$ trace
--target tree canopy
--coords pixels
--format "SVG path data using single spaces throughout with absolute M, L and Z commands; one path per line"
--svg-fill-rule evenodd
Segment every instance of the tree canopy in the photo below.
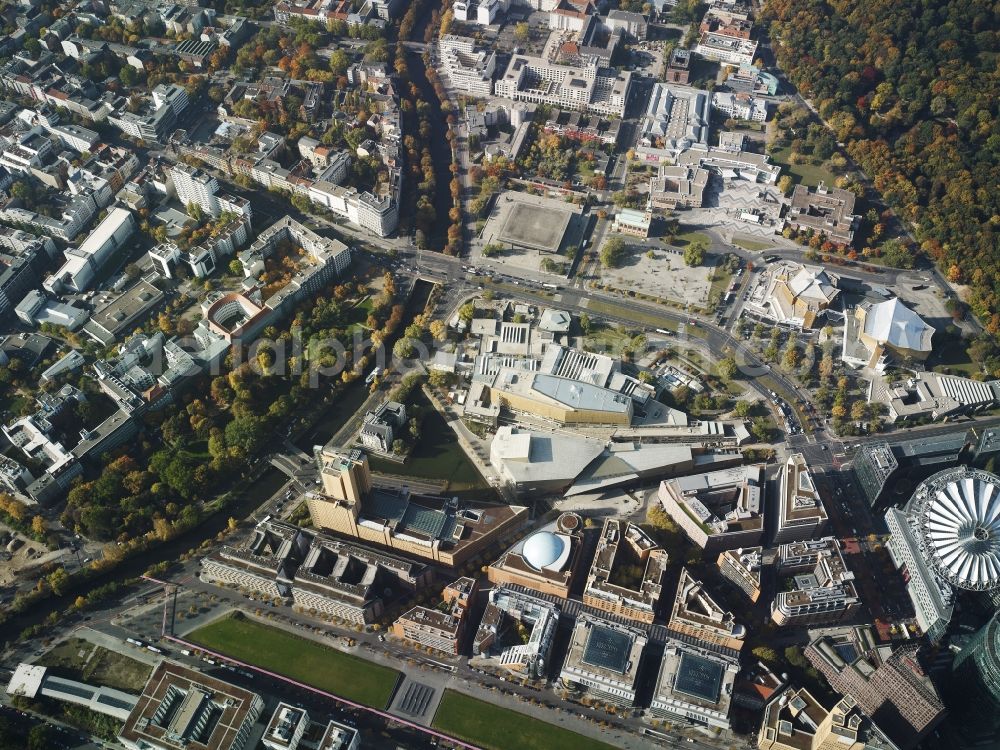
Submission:
M 992 334 L 1000 331 L 1000 236 L 1000 134 L 996 122 L 1000 80 L 996 73 L 997 52 L 1000 47 L 1000 16 L 990 0 L 939 0 L 935 2 L 900 3 L 889 0 L 839 0 L 831 4 L 823 0 L 769 0 L 763 18 L 770 23 L 778 62 L 804 97 L 808 97 L 886 199 L 914 229 L 924 251 L 957 281 L 970 285 L 968 301 Z

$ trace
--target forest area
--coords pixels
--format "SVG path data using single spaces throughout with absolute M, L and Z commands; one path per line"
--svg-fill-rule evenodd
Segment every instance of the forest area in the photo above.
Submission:
M 1000 350 L 994 340 L 1000 329 L 1000 128 L 996 127 L 1000 97 L 1000 6 L 988 0 L 917 0 L 905 4 L 891 0 L 767 0 L 763 19 L 769 26 L 778 63 L 803 96 L 809 99 L 896 212 L 913 228 L 922 249 L 952 282 L 969 285 L 965 300 L 992 336 L 989 343 L 980 341 L 976 350 L 992 375 L 1000 374 Z

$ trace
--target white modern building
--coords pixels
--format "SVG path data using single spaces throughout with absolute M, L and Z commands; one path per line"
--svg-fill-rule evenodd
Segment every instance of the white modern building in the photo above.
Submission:
M 735 66 L 748 66 L 753 64 L 757 48 L 757 41 L 739 38 L 711 32 L 705 32 L 702 36 L 693 50 L 694 53 L 704 58 Z
M 712 98 L 712 104 L 713 108 L 725 114 L 726 118 L 759 122 L 765 122 L 769 114 L 769 102 L 745 93 L 715 92 Z
M 914 605 L 920 627 L 934 642 L 943 635 L 951 616 L 953 604 L 952 587 L 976 591 L 991 591 L 1000 588 L 1000 514 L 1000 478 L 988 472 L 963 466 L 940 471 L 919 485 L 903 510 L 892 508 L 886 513 L 886 521 L 891 534 L 888 547 L 893 562 L 907 580 L 907 590 Z
M 439 43 L 440 59 L 452 88 L 473 96 L 488 97 L 493 93 L 493 78 L 496 68 L 496 52 L 478 49 L 474 39 L 449 34 L 442 37 Z
M 711 97 L 708 91 L 689 87 L 658 82 L 653 87 L 640 127 L 638 155 L 643 158 L 661 153 L 673 157 L 689 149 L 704 150 L 708 149 L 708 139 L 711 116 Z
M 567 109 L 584 110 L 623 118 L 631 83 L 631 73 L 591 65 L 579 66 L 559 65 L 537 57 L 517 54 L 512 57 L 504 74 L 496 83 L 494 89 L 496 96 L 514 100 L 546 104 Z
M 86 291 L 92 284 L 105 265 L 136 231 L 137 225 L 134 216 L 126 209 L 115 206 L 80 246 L 76 248 L 70 247 L 65 250 L 66 261 L 55 273 L 44 281 L 44 288 L 55 294 L 65 291 L 80 293 Z

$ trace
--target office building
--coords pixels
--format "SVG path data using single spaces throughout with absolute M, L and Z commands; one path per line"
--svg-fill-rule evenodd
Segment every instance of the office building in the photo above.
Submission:
M 930 371 L 924 371 L 905 375 L 898 379 L 882 376 L 873 378 L 869 392 L 869 403 L 884 404 L 888 423 L 927 418 L 942 420 L 984 411 L 994 408 L 1000 400 L 1000 380 L 984 381 Z
M 656 175 L 650 178 L 650 188 L 649 199 L 651 207 L 666 210 L 672 210 L 686 208 L 702 208 L 705 191 L 708 185 L 710 172 L 698 166 L 679 166 L 660 164 Z
M 845 696 L 830 710 L 825 709 L 807 690 L 791 688 L 781 693 L 766 706 L 757 741 L 758 750 L 899 750 L 874 722 L 861 711 L 853 697 Z
M 859 631 L 866 629 L 852 629 L 841 635 L 822 635 L 811 642 L 805 651 L 805 656 L 823 675 L 832 688 L 840 694 L 853 696 L 862 711 L 868 715 L 903 749 L 914 747 L 944 718 L 945 708 L 935 686 L 920 664 L 918 657 L 919 645 L 907 644 L 884 656 L 881 649 L 871 648 L 858 640 Z
M 477 580 L 467 577 L 462 577 L 445 587 L 442 593 L 442 604 L 449 609 L 443 612 L 441 608 L 414 607 L 399 617 L 392 625 L 392 633 L 399 638 L 446 653 L 456 655 L 461 652 L 462 642 L 468 619 L 468 612 L 478 589 Z
M 716 562 L 721 574 L 738 588 L 753 602 L 758 601 L 761 591 L 761 580 L 762 546 L 723 551 Z
M 762 99 L 758 99 L 749 93 L 735 92 L 714 92 L 712 99 L 712 105 L 714 109 L 719 111 L 728 119 L 741 120 L 762 123 L 767 120 L 770 109 L 770 103 Z
M 758 43 L 753 40 L 735 37 L 711 31 L 703 32 L 692 52 L 706 59 L 720 62 L 727 65 L 740 66 L 751 65 L 754 61 Z
M 782 468 L 779 480 L 778 513 L 775 535 L 773 541 L 776 545 L 794 541 L 803 541 L 821 536 L 826 527 L 828 519 L 823 503 L 803 453 L 790 455 Z
M 114 258 L 138 228 L 133 214 L 126 209 L 115 207 L 110 210 L 107 215 L 79 247 L 68 247 L 64 252 L 66 260 L 56 272 L 45 280 L 44 287 L 54 294 L 65 292 L 81 293 L 87 291 L 109 262 Z
M 956 724 L 967 737 L 978 742 L 995 741 L 1000 734 L 1000 610 L 964 644 L 953 662 L 951 678 L 955 700 L 950 705 L 955 716 Z
M 593 65 L 571 66 L 551 63 L 542 58 L 519 54 L 514 54 L 511 59 L 505 72 L 496 82 L 494 88 L 496 96 L 514 100 L 544 104 L 561 108 L 583 110 L 623 118 L 631 83 L 631 73 L 618 71 Z
M 673 721 L 679 718 L 692 724 L 723 729 L 731 727 L 729 717 L 735 680 L 740 668 L 738 658 L 673 638 L 668 638 L 658 673 L 656 687 L 649 711 L 651 715 Z
M 496 586 L 518 586 L 549 595 L 568 598 L 579 562 L 583 539 L 584 520 L 576 513 L 563 513 L 554 521 L 520 540 L 488 568 L 488 580 Z
M 319 457 L 323 493 L 308 493 L 307 502 L 314 526 L 450 566 L 459 565 L 487 548 L 504 535 L 518 529 L 527 518 L 528 510 L 525 506 L 459 503 L 457 499 L 413 494 L 407 489 L 373 489 L 366 455 L 361 451 L 346 453 L 323 451 Z
M 384 600 L 425 586 L 431 579 L 431 571 L 425 566 L 348 542 L 305 531 L 295 526 L 271 519 L 258 524 L 251 539 L 241 547 L 225 546 L 201 560 L 201 577 L 203 581 L 237 589 L 293 605 L 301 611 L 335 617 L 354 624 L 367 624 L 378 618 L 384 610 Z
M 852 463 L 852 470 L 866 497 L 869 505 L 874 506 L 879 498 L 889 479 L 899 465 L 897 459 L 887 442 L 864 443 L 855 453 Z
M 268 750 L 297 750 L 310 722 L 308 714 L 304 709 L 296 707 L 281 701 L 276 708 L 261 737 L 261 741 Z
M 332 720 L 328 722 L 324 732 L 316 746 L 316 750 L 357 750 L 361 747 L 360 740 L 360 733 L 357 729 Z
M 763 464 L 754 464 L 662 481 L 659 487 L 658 499 L 664 509 L 694 543 L 710 554 L 724 550 L 759 545 L 763 532 L 763 510 L 762 503 L 765 484 Z
M 823 235 L 832 242 L 849 245 L 853 242 L 854 233 L 860 224 L 860 216 L 853 213 L 855 205 L 856 197 L 851 191 L 839 188 L 829 188 L 821 181 L 817 188 L 811 189 L 801 184 L 796 186 L 792 195 L 790 208 L 786 218 L 786 225 L 798 231 L 810 230 Z
M 360 440 L 363 447 L 370 451 L 386 454 L 391 452 L 394 440 L 406 424 L 406 410 L 403 404 L 392 401 L 385 401 L 374 410 L 366 413 L 360 432 Z
M 48 668 L 36 664 L 20 663 L 15 669 L 5 691 L 8 696 L 31 700 L 36 698 L 49 699 L 82 707 L 86 710 L 107 716 L 118 722 L 126 720 L 137 703 L 137 697 L 133 694 L 105 686 L 96 686 L 54 675 Z
M 586 691 L 589 695 L 605 702 L 626 706 L 634 705 L 636 697 L 636 680 L 643 652 L 648 640 L 645 631 L 587 614 L 581 614 L 577 618 L 559 678 L 565 686 Z
M 138 701 L 117 737 L 129 750 L 241 750 L 246 747 L 254 726 L 264 709 L 264 702 L 258 694 L 165 659 L 153 670 Z
M 648 161 L 652 161 L 659 153 L 674 158 L 679 154 L 690 149 L 703 150 L 708 149 L 708 137 L 711 118 L 711 98 L 708 91 L 664 83 L 655 83 L 640 126 L 639 140 L 637 152 Z
M 914 607 L 918 626 L 931 642 L 937 642 L 944 636 L 954 610 L 954 592 L 949 584 L 936 573 L 924 556 L 913 525 L 906 513 L 897 508 L 890 508 L 884 516 L 890 536 L 887 547 L 894 565 L 904 577 L 907 593 Z
M 732 613 L 726 610 L 714 600 L 702 582 L 694 579 L 686 567 L 681 570 L 677 591 L 667 626 L 668 631 L 673 638 L 737 658 L 744 645 L 745 627 L 737 623 Z
M 551 648 L 557 632 L 560 609 L 557 605 L 533 596 L 502 587 L 495 587 L 490 590 L 488 603 L 473 639 L 473 658 L 470 663 L 487 665 L 506 670 L 517 676 L 532 680 L 543 678 L 546 674 Z M 527 638 L 522 641 L 521 631 L 527 632 Z
M 648 536 L 640 527 L 629 522 L 609 518 L 604 521 L 594 558 L 583 592 L 583 604 L 610 614 L 648 624 L 653 623 L 662 591 L 662 580 L 668 561 L 668 554 Z
M 796 627 L 840 622 L 854 614 L 861 605 L 854 583 L 854 575 L 844 563 L 837 537 L 827 537 L 819 540 L 787 543 L 779 547 L 777 565 L 779 577 L 790 578 L 792 586 L 790 590 L 778 592 L 771 606 L 771 618 L 780 626 Z

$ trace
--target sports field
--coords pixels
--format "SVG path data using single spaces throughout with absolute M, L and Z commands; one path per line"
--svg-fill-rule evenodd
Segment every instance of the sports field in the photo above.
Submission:
M 215 621 L 186 635 L 187 640 L 229 657 L 282 675 L 355 702 L 382 709 L 387 706 L 400 674 L 396 671 L 327 647 L 313 641 L 247 618 L 229 616 Z
M 612 750 L 613 746 L 512 710 L 502 708 L 454 691 L 446 690 L 432 723 L 433 728 L 489 750 Z

